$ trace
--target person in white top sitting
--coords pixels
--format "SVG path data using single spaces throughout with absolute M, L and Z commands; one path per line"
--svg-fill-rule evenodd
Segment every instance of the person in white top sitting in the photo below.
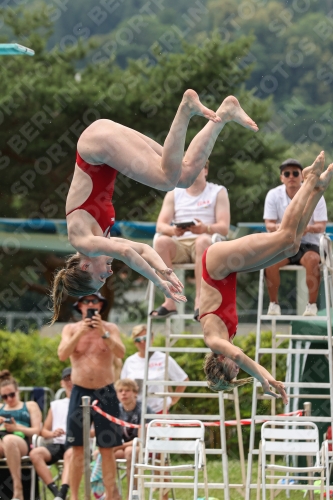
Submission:
M 138 350 L 138 352 L 130 356 L 125 360 L 121 375 L 121 379 L 130 379 L 135 380 L 138 385 L 140 390 L 138 396 L 138 400 L 141 401 L 142 389 L 142 385 L 144 377 L 145 362 L 146 336 L 147 328 L 145 324 L 141 324 L 134 327 L 132 331 L 132 337 Z M 165 380 L 165 374 L 166 354 L 161 352 L 156 351 L 149 357 L 148 380 Z M 189 379 L 185 372 L 169 354 L 168 361 L 168 366 L 167 379 L 171 381 L 188 381 Z M 147 397 L 147 405 L 152 409 L 154 413 L 159 414 L 163 413 L 164 407 L 164 397 Z M 179 393 L 179 396 L 171 397 L 166 397 L 166 408 L 168 409 L 179 401 L 181 394 L 185 390 L 186 386 L 176 386 L 174 392 Z M 162 385 L 152 385 L 147 387 L 149 393 L 164 392 L 168 389 Z
M 66 449 L 65 445 L 67 424 L 67 417 L 71 391 L 72 389 L 71 372 L 71 368 L 67 367 L 62 372 L 60 385 L 65 389 L 66 397 L 58 400 L 52 401 L 50 408 L 41 432 L 41 436 L 48 440 L 53 440 L 44 446 L 40 446 L 32 449 L 29 456 L 39 477 L 42 479 L 56 499 L 61 500 L 65 500 L 69 487 L 69 469 L 72 452 L 72 448 Z M 52 477 L 51 471 L 48 466 L 64 459 L 64 466 L 62 476 L 62 486 L 59 490 Z
M 280 284 L 280 280 L 279 269 L 288 264 L 294 264 L 304 266 L 306 270 L 306 281 L 309 293 L 309 301 L 303 314 L 305 316 L 315 316 L 318 310 L 316 302 L 317 300 L 320 282 L 320 263 L 319 246 L 320 236 L 325 232 L 327 219 L 327 209 L 324 197 L 321 197 L 315 209 L 301 240 L 300 248 L 297 254 L 290 258 L 286 258 L 265 270 L 266 281 L 270 300 L 268 315 L 281 315 L 281 309 L 278 300 L 278 292 Z M 280 165 L 280 177 L 282 185 L 270 190 L 267 194 L 265 202 L 264 213 L 264 218 L 267 231 L 271 232 L 276 231 L 279 227 L 284 213 L 291 200 L 300 188 L 302 183 L 302 173 L 303 167 L 297 160 L 289 158 Z
M 177 188 L 166 194 L 157 222 L 156 231 L 161 234 L 156 241 L 155 249 L 169 267 L 172 268 L 172 263 L 195 263 L 196 294 L 194 304 L 194 319 L 198 320 L 199 313 L 200 291 L 202 267 L 202 256 L 205 250 L 211 245 L 213 233 L 218 233 L 226 237 L 228 233 L 230 224 L 230 208 L 227 190 L 224 186 L 211 183 L 206 181 L 209 165 L 209 159 L 204 168 L 190 187 L 186 189 Z M 163 304 L 157 309 L 149 313 L 155 317 L 162 317 L 166 318 L 176 313 L 175 302 L 169 298 L 165 298 Z M 178 227 L 172 224 L 173 221 L 177 223 L 193 223 L 187 227 Z

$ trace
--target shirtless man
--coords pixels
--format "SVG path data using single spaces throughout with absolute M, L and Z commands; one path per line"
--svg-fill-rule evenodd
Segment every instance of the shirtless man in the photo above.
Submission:
M 72 365 L 72 377 L 73 387 L 69 406 L 67 428 L 66 444 L 73 447 L 72 459 L 70 473 L 71 500 L 78 500 L 79 487 L 83 471 L 83 437 L 81 400 L 82 396 L 90 396 L 91 402 L 97 398 L 99 405 L 106 413 L 119 417 L 119 403 L 113 386 L 114 378 L 113 363 L 114 357 L 123 358 L 126 351 L 120 337 L 118 327 L 114 324 L 103 321 L 99 313 L 103 307 L 104 299 L 98 292 L 90 295 L 78 298 L 77 308 L 81 311 L 83 320 L 66 325 L 63 330 L 62 337 L 58 350 L 59 360 L 64 361 L 69 358 Z M 103 477 L 106 493 L 106 500 L 121 500 L 116 484 L 116 467 L 113 448 L 122 444 L 122 433 L 118 426 L 113 424 L 97 413 L 92 412 L 91 416 L 94 423 L 97 442 L 102 458 Z M 87 318 L 87 309 L 95 309 L 95 314 L 92 319 Z

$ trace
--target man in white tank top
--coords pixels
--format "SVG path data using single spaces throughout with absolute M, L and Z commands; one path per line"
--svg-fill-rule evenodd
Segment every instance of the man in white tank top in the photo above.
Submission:
M 29 455 L 32 462 L 39 477 L 44 481 L 56 500 L 65 500 L 69 487 L 69 469 L 72 452 L 72 448 L 66 449 L 65 445 L 67 424 L 67 418 L 70 396 L 72 388 L 71 373 L 71 367 L 63 369 L 61 379 L 61 387 L 65 389 L 66 397 L 51 402 L 51 406 L 41 431 L 41 436 L 48 441 L 46 445 L 34 448 Z M 64 459 L 64 466 L 62 476 L 62 484 L 59 490 L 53 479 L 49 466 L 59 461 Z
M 172 263 L 195 263 L 196 293 L 194 307 L 194 319 L 198 320 L 199 312 L 200 291 L 202 268 L 201 262 L 203 253 L 212 244 L 212 236 L 215 232 L 227 237 L 230 223 L 230 209 L 227 189 L 223 186 L 207 182 L 206 178 L 208 173 L 209 160 L 205 166 L 191 186 L 187 189 L 177 188 L 166 194 L 157 222 L 156 231 L 161 234 L 156 241 L 155 249 L 169 267 L 172 267 Z M 175 302 L 166 297 L 164 303 L 157 309 L 151 312 L 152 316 L 165 318 L 177 312 Z M 173 221 L 177 223 L 192 222 L 187 228 L 181 228 L 172 224 Z

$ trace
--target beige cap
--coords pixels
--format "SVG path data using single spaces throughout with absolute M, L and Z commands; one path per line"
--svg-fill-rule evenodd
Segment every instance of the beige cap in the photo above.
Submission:
M 132 331 L 131 338 L 134 339 L 139 336 L 142 332 L 147 330 L 147 325 L 145 324 L 141 324 L 134 327 L 133 327 Z

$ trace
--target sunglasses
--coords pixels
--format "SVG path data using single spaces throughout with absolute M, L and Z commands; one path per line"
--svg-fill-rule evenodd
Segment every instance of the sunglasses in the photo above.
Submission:
M 66 382 L 71 380 L 71 376 L 69 375 L 65 377 L 61 380 L 64 380 Z
M 1 398 L 6 401 L 9 398 L 14 398 L 16 396 L 16 392 L 12 392 L 7 394 L 1 395 Z
M 291 171 L 284 171 L 282 175 L 287 178 L 289 178 L 292 173 L 293 178 L 294 177 L 297 178 L 300 174 L 300 172 L 299 171 L 295 171 L 289 172 Z
M 143 337 L 138 337 L 134 339 L 134 342 L 139 343 L 146 341 L 147 336 L 146 338 L 146 336 L 141 336 Z
M 84 299 L 80 301 L 81 303 L 86 305 L 90 303 L 94 304 L 95 305 L 99 303 L 101 301 L 97 298 L 93 299 Z

